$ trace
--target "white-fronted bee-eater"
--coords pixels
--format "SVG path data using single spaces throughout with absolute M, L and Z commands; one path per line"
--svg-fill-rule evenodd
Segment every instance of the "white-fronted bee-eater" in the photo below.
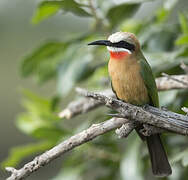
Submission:
M 131 104 L 141 106 L 148 104 L 152 106 L 159 107 L 158 94 L 154 77 L 150 66 L 146 60 L 141 50 L 139 42 L 133 33 L 126 32 L 117 32 L 109 36 L 108 40 L 102 40 L 94 41 L 88 45 L 102 45 L 107 46 L 107 48 L 110 53 L 110 59 L 108 65 L 108 70 L 111 80 L 112 88 L 118 99 Z M 172 172 L 169 162 L 160 138 L 160 134 L 157 134 L 149 136 L 143 138 L 146 140 L 150 156 L 153 174 L 157 176 L 164 177 L 170 175 Z M 142 138 L 142 136 L 139 131 L 142 127 L 135 128 Z

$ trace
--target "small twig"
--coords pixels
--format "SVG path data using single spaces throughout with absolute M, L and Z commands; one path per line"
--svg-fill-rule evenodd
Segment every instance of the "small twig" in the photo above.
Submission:
M 184 111 L 188 117 L 188 108 L 186 107 L 182 107 L 182 109 L 181 107 L 182 111 Z
M 96 19 L 96 22 L 99 22 L 100 20 L 100 19 L 97 14 L 96 9 L 93 4 L 92 0 L 88 0 L 89 6 L 95 19 Z
M 65 109 L 59 113 L 59 117 L 64 118 L 70 119 L 71 118 L 79 114 L 85 113 L 93 109 L 99 107 L 97 106 L 101 106 L 101 102 L 91 99 L 87 98 L 81 98 L 81 99 L 73 101 L 68 105 L 66 109 Z M 101 93 L 110 97 L 115 97 L 115 96 L 111 89 L 107 89 L 109 90 L 106 90 L 102 92 Z
M 94 3 L 94 0 L 88 0 L 89 7 L 93 16 L 95 20 L 95 24 L 93 30 L 93 31 L 100 30 L 100 29 L 105 32 L 107 32 L 108 28 L 108 26 L 107 26 L 105 18 L 102 12 L 101 10 L 100 12 L 100 8 L 95 7 L 93 1 Z M 97 4 L 97 1 L 95 1 L 96 2 Z
M 11 167 L 6 167 L 6 169 L 5 167 L 6 171 L 11 173 L 12 174 L 16 174 L 17 170 L 15 168 Z
M 160 91 L 168 90 L 177 89 L 184 89 L 188 88 L 188 75 L 170 75 L 172 76 L 167 75 L 167 77 L 162 77 L 156 78 L 157 89 Z M 182 83 L 183 82 L 185 83 Z
M 162 73 L 162 75 L 168 78 L 180 83 L 188 87 L 188 83 L 186 82 L 184 82 L 184 81 L 174 77 L 175 76 L 171 76 L 165 73 Z
M 184 71 L 187 75 L 188 73 L 188 66 L 182 61 L 180 65 L 180 66 Z
M 122 125 L 119 129 L 115 129 L 117 130 L 115 131 L 119 138 L 125 138 L 133 131 L 136 126 L 134 122 L 127 122 L 127 123 Z
M 88 98 L 81 98 L 78 100 L 72 101 L 63 111 L 59 113 L 59 117 L 69 119 L 75 116 L 80 114 L 85 113 L 94 109 L 102 105 L 101 102 Z M 162 90 L 179 89 L 183 89 L 188 88 L 188 86 L 186 86 L 183 84 L 176 81 L 170 79 L 166 77 L 159 77 L 161 78 L 156 78 L 156 82 L 158 90 Z M 186 75 L 175 75 L 171 77 L 173 77 L 180 80 L 188 83 L 188 76 Z M 115 96 L 111 89 L 107 89 L 107 90 L 100 92 L 103 94 L 109 97 L 115 97 Z

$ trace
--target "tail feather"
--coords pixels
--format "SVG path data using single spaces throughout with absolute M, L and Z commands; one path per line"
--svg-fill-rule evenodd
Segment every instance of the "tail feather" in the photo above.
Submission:
M 153 136 L 146 137 L 147 144 L 150 156 L 152 167 L 153 174 L 160 177 L 164 177 L 170 175 L 172 172 L 166 153 L 161 141 L 159 133 L 155 135 L 151 135 Z

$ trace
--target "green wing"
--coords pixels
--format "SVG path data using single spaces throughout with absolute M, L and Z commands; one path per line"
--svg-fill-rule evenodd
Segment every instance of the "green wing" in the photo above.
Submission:
M 150 99 L 150 105 L 152 105 L 156 107 L 160 107 L 159 106 L 158 94 L 156 85 L 154 76 L 153 75 L 152 71 L 150 66 L 143 55 L 141 55 L 140 60 L 141 70 L 140 72 L 145 84 L 147 88 Z

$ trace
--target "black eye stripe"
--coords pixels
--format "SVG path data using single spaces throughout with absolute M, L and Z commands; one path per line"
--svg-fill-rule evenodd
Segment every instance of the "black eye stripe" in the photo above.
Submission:
M 115 47 L 129 49 L 127 50 L 134 51 L 135 50 L 135 46 L 134 45 L 129 43 L 125 41 L 120 41 L 116 43 L 112 43 L 113 45 L 111 46 Z
M 115 47 L 119 48 L 123 48 L 127 49 L 131 51 L 134 51 L 135 49 L 135 45 L 132 44 L 125 41 L 121 41 L 114 43 L 110 42 L 112 41 L 106 40 L 97 40 L 99 41 L 95 41 L 88 44 L 89 45 L 101 45 Z

